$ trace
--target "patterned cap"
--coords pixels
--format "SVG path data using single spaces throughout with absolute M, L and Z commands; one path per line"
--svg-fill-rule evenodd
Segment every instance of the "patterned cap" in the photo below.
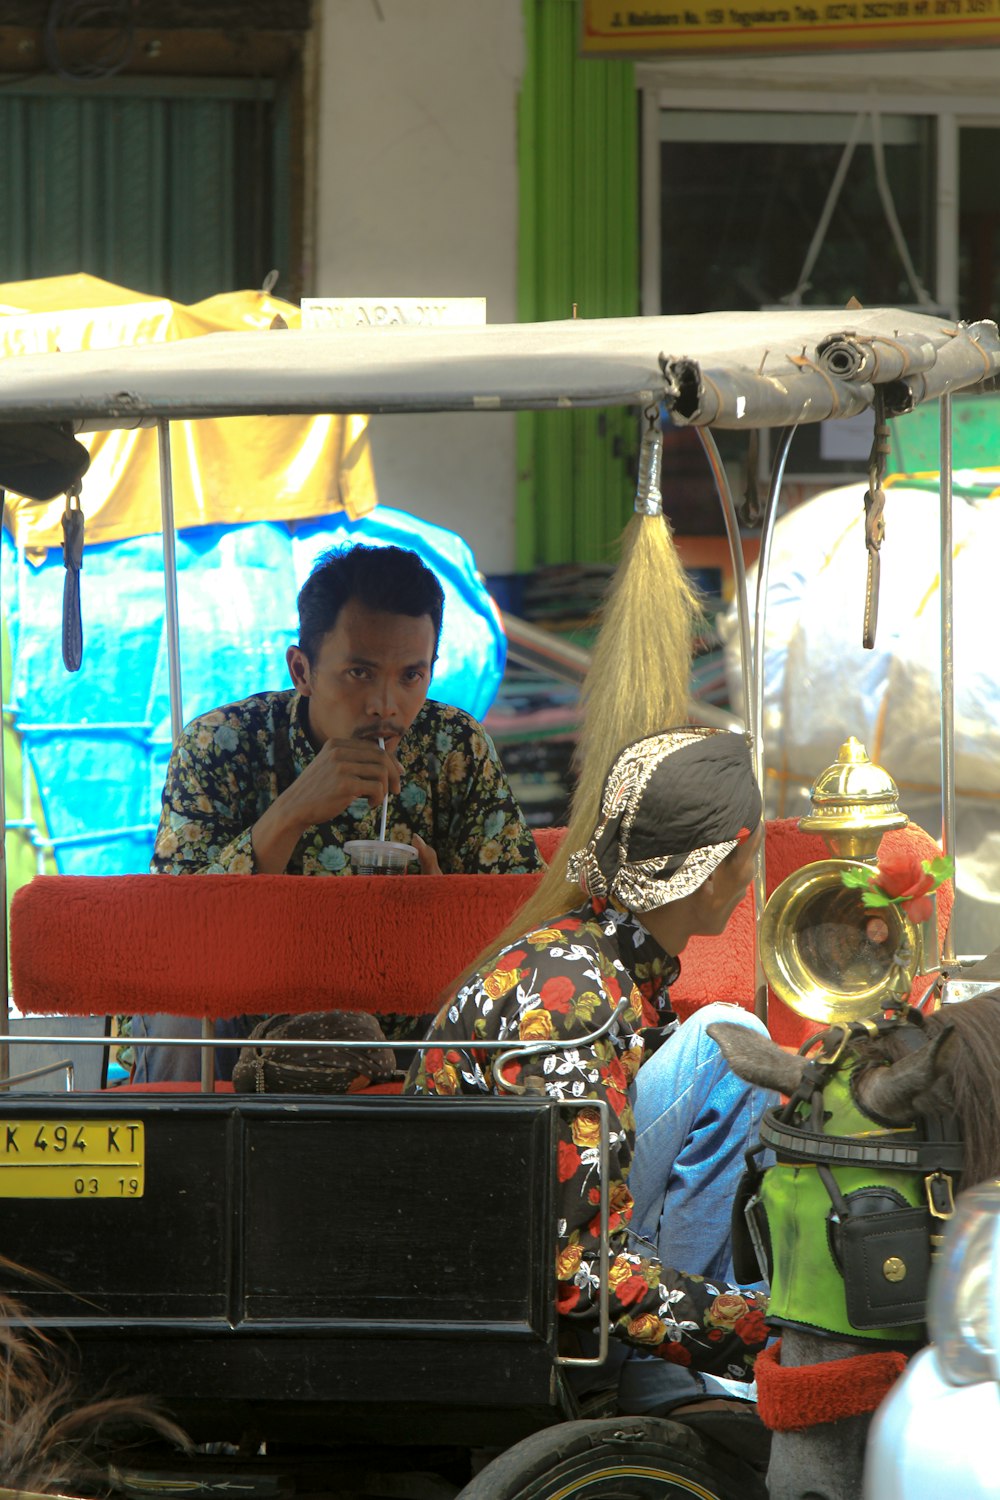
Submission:
M 746 736 L 704 727 L 685 726 L 666 730 L 631 744 L 618 754 L 605 782 L 597 825 L 585 848 L 570 856 L 567 873 L 591 897 L 612 898 L 636 913 L 648 912 L 694 892 L 741 840 L 748 837 L 761 819 L 762 806 Z

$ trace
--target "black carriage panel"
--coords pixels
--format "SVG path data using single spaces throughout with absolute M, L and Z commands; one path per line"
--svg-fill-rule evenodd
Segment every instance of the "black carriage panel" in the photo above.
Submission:
M 3 1158 L 8 1192 L 17 1192 L 18 1165 L 9 1145 L 28 1147 L 38 1140 L 41 1122 L 63 1121 L 68 1132 L 70 1161 L 80 1120 L 101 1122 L 113 1157 L 120 1142 L 124 1159 L 120 1177 L 107 1184 L 118 1196 L 93 1195 L 91 1169 L 85 1160 L 75 1163 L 80 1194 L 65 1198 L 4 1196 L 0 1206 L 0 1255 L 59 1285 L 28 1282 L 0 1266 L 0 1290 L 25 1301 L 42 1324 L 98 1326 L 108 1321 L 215 1321 L 225 1327 L 233 1299 L 233 1217 L 229 1195 L 231 1168 L 239 1150 L 240 1118 L 227 1109 L 191 1110 L 189 1106 L 134 1097 L 49 1096 L 43 1101 L 21 1097 L 0 1100 L 0 1142 L 8 1146 Z M 142 1123 L 144 1136 L 144 1182 L 141 1196 L 130 1196 L 128 1126 Z
M 0 1288 L 19 1297 L 41 1325 L 68 1327 L 79 1348 L 84 1387 L 142 1390 L 159 1397 L 199 1439 L 249 1430 L 276 1440 L 321 1428 L 331 1436 L 380 1431 L 390 1407 L 395 1441 L 424 1441 L 430 1431 L 450 1440 L 473 1429 L 509 1437 L 545 1422 L 560 1405 L 554 1301 L 556 1104 L 540 1099 L 303 1098 L 114 1095 L 0 1099 L 0 1130 L 89 1121 L 102 1128 L 141 1124 L 145 1138 L 143 1191 L 120 1198 L 116 1176 L 101 1186 L 111 1196 L 19 1197 L 18 1171 L 0 1164 L 0 1255 L 60 1282 L 36 1286 L 0 1269 Z
M 453 1325 L 501 1326 L 545 1337 L 553 1289 L 545 1258 L 555 1211 L 550 1195 L 552 1110 L 519 1106 L 513 1101 L 421 1101 L 318 1117 L 248 1118 L 245 1129 L 246 1211 L 243 1320 L 294 1319 L 356 1321 L 362 1308 L 365 1325 L 391 1331 Z

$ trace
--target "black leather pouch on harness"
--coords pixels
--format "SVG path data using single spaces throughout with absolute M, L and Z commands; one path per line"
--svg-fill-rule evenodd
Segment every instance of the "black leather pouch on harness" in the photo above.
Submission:
M 845 1304 L 850 1324 L 860 1330 L 894 1327 L 924 1321 L 931 1260 L 930 1219 L 927 1209 L 910 1207 L 901 1200 L 884 1212 L 851 1213 L 839 1223 L 831 1223 L 831 1237 L 844 1282 Z M 889 1195 L 880 1191 L 870 1196 L 884 1200 Z

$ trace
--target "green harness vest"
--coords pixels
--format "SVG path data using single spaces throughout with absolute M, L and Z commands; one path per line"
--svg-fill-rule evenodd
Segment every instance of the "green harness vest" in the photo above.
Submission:
M 813 1131 L 812 1097 L 795 1095 L 794 1106 L 768 1110 L 761 1131 L 761 1146 L 773 1149 L 778 1163 L 762 1173 L 751 1169 L 742 1194 L 750 1235 L 771 1283 L 769 1320 L 846 1338 L 898 1343 L 923 1342 L 927 1281 L 941 1220 L 951 1215 L 952 1175 L 961 1169 L 962 1150 L 954 1120 L 922 1121 L 903 1129 L 880 1124 L 861 1111 L 850 1086 L 853 1062 L 848 1052 L 838 1053 L 839 1061 L 832 1066 L 820 1058 L 809 1088 L 822 1090 L 822 1130 Z

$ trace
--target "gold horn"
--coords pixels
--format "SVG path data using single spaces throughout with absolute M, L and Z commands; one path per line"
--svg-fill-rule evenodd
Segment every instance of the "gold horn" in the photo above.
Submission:
M 883 1007 L 891 997 L 908 994 L 920 964 L 920 932 L 898 906 L 864 907 L 861 890 L 843 886 L 843 872 L 874 863 L 883 833 L 909 821 L 898 809 L 898 791 L 889 773 L 871 762 L 863 745 L 852 737 L 841 746 L 837 760 L 820 774 L 811 790 L 812 812 L 798 822 L 802 830 L 820 833 L 834 857 L 809 864 L 794 872 L 775 889 L 764 908 L 759 939 L 762 966 L 771 988 L 795 1013 L 824 1024 L 860 1019 Z
M 761 961 L 768 981 L 775 993 L 797 1014 L 825 1024 L 860 1019 L 881 1008 L 893 995 L 908 994 L 917 971 L 919 936 L 916 927 L 897 906 L 866 908 L 859 889 L 843 887 L 842 872 L 862 863 L 849 860 L 822 860 L 795 871 L 772 893 L 763 913 L 760 934 Z

